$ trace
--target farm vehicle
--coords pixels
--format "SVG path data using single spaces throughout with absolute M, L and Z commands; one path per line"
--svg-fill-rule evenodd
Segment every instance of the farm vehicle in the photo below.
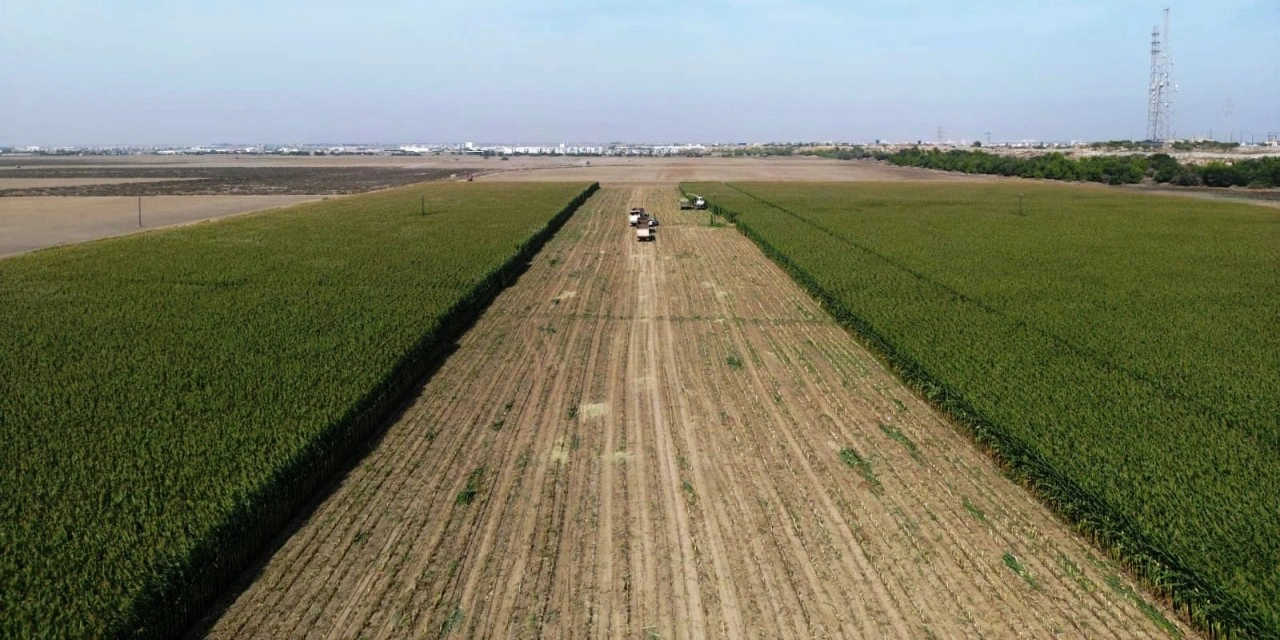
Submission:
M 630 209 L 628 216 L 629 218 L 629 225 L 635 227 L 637 241 L 652 241 L 656 239 L 656 228 L 659 224 L 658 219 L 640 207 Z

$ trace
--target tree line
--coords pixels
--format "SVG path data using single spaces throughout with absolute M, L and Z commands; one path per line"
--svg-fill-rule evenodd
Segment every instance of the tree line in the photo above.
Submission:
M 972 173 L 1070 181 L 1084 181 L 1111 184 L 1133 184 L 1149 179 L 1154 182 L 1186 186 L 1228 187 L 1233 186 L 1260 188 L 1280 187 L 1280 156 L 1240 160 L 1230 163 L 1215 161 L 1202 165 L 1180 162 L 1167 153 L 1093 156 L 1070 158 L 1061 153 L 1055 152 L 1024 158 L 995 154 L 979 150 L 942 150 L 912 147 L 894 152 L 870 151 L 858 146 L 821 149 L 815 155 L 842 159 L 874 158 L 896 165 Z

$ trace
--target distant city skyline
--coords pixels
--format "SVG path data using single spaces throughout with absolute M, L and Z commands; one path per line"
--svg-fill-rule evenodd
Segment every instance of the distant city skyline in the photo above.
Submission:
M 174 3 L 96 0 L 11 0 L 0 5 L 0 146 L 147 146 L 246 143 L 475 141 L 513 143 L 801 141 L 950 140 L 1048 141 L 1138 139 L 1145 134 L 1150 31 L 1170 6 L 1178 136 L 1263 140 L 1280 129 L 1280 1 L 1080 0 L 1069 3 L 969 2 L 798 0 L 664 0 L 642 3 L 580 0 L 350 3 L 283 0 Z

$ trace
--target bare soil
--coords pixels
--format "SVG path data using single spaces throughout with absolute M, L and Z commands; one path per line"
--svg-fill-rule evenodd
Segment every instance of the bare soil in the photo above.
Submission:
M 376 444 L 279 543 L 279 548 L 193 634 L 217 638 L 348 637 L 530 637 L 657 638 L 750 637 L 1039 638 L 1168 637 L 1134 598 L 1108 584 L 1136 587 L 1118 568 L 1079 539 L 1024 490 L 1004 477 L 975 445 L 901 385 L 747 240 L 730 227 L 708 225 L 707 212 L 678 212 L 674 188 L 606 188 L 591 199 L 537 257 L 519 281 L 500 296 Z M 628 207 L 640 205 L 661 218 L 657 242 L 638 244 L 623 217 Z M 1154 615 L 1174 619 L 1167 607 L 1152 600 Z
M 92 240 L 284 206 L 322 198 L 310 195 L 253 196 L 157 196 L 142 198 L 142 227 L 138 223 L 138 199 L 133 197 L 40 197 L 0 198 L 0 257 L 49 247 Z
M 1233 187 L 1227 188 L 1203 187 L 1183 187 L 1154 184 L 1142 184 L 1140 185 L 1127 185 L 1123 188 L 1159 195 L 1171 195 L 1204 199 L 1231 201 L 1265 206 L 1280 207 L 1280 188 L 1272 188 L 1260 189 Z
M 670 185 L 685 181 L 902 181 L 929 180 L 934 181 L 981 180 L 985 177 L 896 166 L 870 160 L 846 161 L 822 158 L 798 157 L 772 158 L 603 158 L 579 159 L 558 165 L 529 163 L 500 167 L 501 171 L 480 175 L 480 180 L 565 181 L 595 180 L 605 185 Z
M 161 158 L 154 156 L 122 157 L 45 157 L 0 159 L 0 257 L 38 249 L 268 209 L 339 194 L 347 194 L 463 176 L 475 171 L 438 158 L 410 158 L 421 162 L 410 164 L 371 163 L 340 164 L 327 161 L 341 158 L 261 158 L 242 162 L 234 157 Z M 143 224 L 138 226 L 138 197 L 142 197 Z
M 71 187 L 97 185 L 138 183 L 162 180 L 157 178 L 99 177 L 61 178 L 31 177 L 0 177 L 0 194 L 7 191 L 49 188 L 54 187 Z M 1 175 L 14 175 L 10 173 Z
M 235 195 L 331 195 L 355 193 L 448 178 L 472 170 L 433 167 L 409 168 L 390 166 L 337 166 L 179 167 L 127 166 L 105 167 L 26 166 L 0 171 L 0 197 L 31 196 L 78 196 Z M 48 184 L 32 184 L 3 188 L 6 180 L 13 183 L 44 181 L 56 181 Z

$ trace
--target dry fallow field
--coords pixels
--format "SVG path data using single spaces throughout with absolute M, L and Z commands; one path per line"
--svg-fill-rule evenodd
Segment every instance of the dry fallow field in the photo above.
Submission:
M 48 247 L 85 241 L 279 207 L 320 198 L 316 196 L 285 195 L 281 196 L 151 196 L 142 198 L 142 226 L 139 225 L 138 199 L 131 197 L 61 197 L 53 196 L 0 198 L 0 257 Z

